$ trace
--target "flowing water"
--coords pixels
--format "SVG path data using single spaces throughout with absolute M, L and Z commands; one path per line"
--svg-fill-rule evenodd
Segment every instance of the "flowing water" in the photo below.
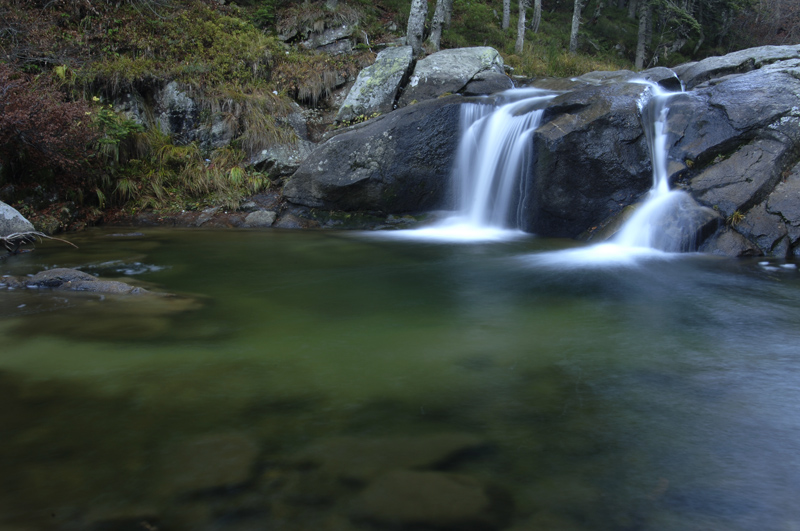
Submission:
M 514 239 L 520 237 L 517 206 L 525 193 L 524 175 L 532 163 L 531 135 L 540 124 L 544 109 L 544 104 L 555 96 L 555 92 L 538 89 L 528 88 L 509 90 L 479 103 L 464 104 L 461 108 L 460 140 L 452 175 L 459 199 L 459 206 L 456 214 L 436 226 L 397 235 L 411 239 L 419 239 L 467 242 Z
M 461 212 L 443 226 L 426 230 L 371 233 L 148 229 L 136 234 L 94 230 L 73 236 L 80 251 L 50 243 L 0 264 L 3 274 L 25 274 L 55 267 L 76 267 L 106 277 L 117 277 L 176 297 L 117 297 L 47 290 L 0 290 L 0 529 L 373 530 L 377 529 L 526 530 L 800 530 L 800 274 L 794 264 L 740 260 L 664 252 L 653 216 L 677 196 L 659 176 L 662 135 L 654 133 L 654 186 L 647 203 L 613 243 L 588 248 L 514 232 L 515 200 L 526 192 L 519 176 L 530 162 L 529 139 L 548 94 L 514 91 L 505 106 L 465 105 L 465 132 L 455 174 L 463 178 Z
M 378 448 L 393 462 L 376 465 L 375 477 L 408 461 L 407 438 L 459 434 L 481 440 L 479 449 L 416 466 L 489 483 L 514 500 L 503 507 L 497 529 L 642 530 L 788 530 L 800 527 L 800 328 L 800 275 L 792 266 L 680 254 L 590 269 L 562 268 L 529 260 L 575 243 L 532 238 L 463 245 L 385 239 L 369 233 L 139 229 L 143 234 L 123 237 L 102 229 L 74 235 L 79 251 L 50 242 L 1 264 L 3 273 L 22 274 L 56 266 L 74 267 L 181 295 L 173 299 L 115 298 L 45 290 L 0 290 L 0 529 L 387 529 L 403 515 L 389 510 L 370 527 L 353 508 L 377 480 L 341 446 Z

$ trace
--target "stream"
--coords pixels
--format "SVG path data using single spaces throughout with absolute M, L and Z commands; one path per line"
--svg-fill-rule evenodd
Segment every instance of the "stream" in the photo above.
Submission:
M 69 236 L 79 250 L 51 242 L 0 263 L 0 273 L 21 275 L 55 267 L 70 267 L 178 296 L 123 298 L 47 290 L 0 290 L 0 529 L 394 529 L 468 529 L 456 517 L 397 507 L 402 488 L 383 479 L 396 468 L 416 471 L 406 480 L 423 491 L 437 481 L 470 478 L 489 499 L 486 511 L 469 517 L 475 529 L 652 530 L 800 530 L 800 273 L 793 264 L 692 254 L 647 254 L 599 264 L 570 264 L 543 258 L 579 244 L 524 235 L 509 240 L 463 243 L 392 238 L 380 233 L 322 231 L 133 229 L 95 229 Z M 388 501 L 375 508 L 376 490 Z

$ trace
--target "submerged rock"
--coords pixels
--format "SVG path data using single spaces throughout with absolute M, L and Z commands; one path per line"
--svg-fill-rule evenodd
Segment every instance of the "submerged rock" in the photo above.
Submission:
M 486 445 L 482 439 L 473 435 L 458 433 L 444 433 L 424 436 L 367 439 L 351 437 L 343 437 L 323 441 L 304 450 L 295 457 L 296 462 L 318 466 L 322 472 L 349 480 L 364 481 L 386 471 L 396 469 L 418 469 L 431 468 L 442 464 L 465 452 Z
M 204 435 L 184 442 L 172 448 L 164 454 L 163 472 L 164 476 L 164 488 L 167 492 L 175 494 L 197 492 L 234 487 L 245 483 L 251 479 L 259 452 L 259 448 L 255 441 L 246 435 L 237 432 Z
M 3 283 L 6 287 L 35 289 L 46 288 L 62 291 L 71 291 L 88 292 L 100 294 L 127 295 L 140 295 L 152 293 L 144 288 L 133 286 L 123 282 L 110 280 L 102 280 L 95 276 L 78 270 L 65 268 L 56 268 L 40 272 L 30 277 L 13 277 L 9 276 L 3 277 Z
M 356 520 L 363 520 L 377 525 L 401 528 L 427 528 L 464 531 L 485 531 L 499 529 L 508 524 L 512 517 L 512 505 L 510 497 L 503 490 L 491 488 L 470 476 L 437 472 L 395 471 L 382 476 L 369 485 L 352 503 L 350 514 Z

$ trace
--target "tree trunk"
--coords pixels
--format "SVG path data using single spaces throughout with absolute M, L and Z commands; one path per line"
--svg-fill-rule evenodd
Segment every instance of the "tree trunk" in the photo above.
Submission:
M 526 16 L 527 0 L 519 0 L 519 13 L 517 29 L 517 37 L 515 45 L 515 53 L 520 56 L 523 53 L 524 41 L 526 26 L 525 22 Z
M 437 0 L 431 27 L 431 33 L 428 40 L 434 50 L 439 52 L 442 30 L 446 24 L 447 12 L 452 10 L 452 4 L 453 0 Z
M 539 25 L 540 27 L 541 18 L 542 4 L 542 0 L 534 0 L 534 9 L 531 24 L 531 29 L 534 33 L 538 33 Z
M 628 18 L 633 20 L 636 19 L 637 10 L 638 2 L 637 0 L 629 0 L 628 7 Z
M 599 0 L 597 3 L 592 19 L 593 24 L 598 20 L 602 13 L 603 8 L 606 6 L 604 6 L 604 2 L 603 0 Z
M 421 54 L 423 50 L 424 27 L 426 20 L 428 8 L 427 0 L 412 0 L 411 8 L 407 28 L 407 44 L 412 46 L 413 53 L 416 57 Z
M 650 23 L 651 8 L 649 0 L 642 0 L 639 11 L 639 20 L 638 35 L 635 62 L 635 68 L 638 70 L 642 70 L 647 49 L 647 43 L 649 39 L 648 30 Z
M 510 0 L 503 0 L 503 9 L 502 26 L 501 26 L 503 30 L 508 29 L 510 22 Z
M 577 51 L 578 41 L 578 33 L 580 25 L 580 19 L 583 6 L 583 0 L 574 0 L 574 6 L 571 29 L 570 35 L 569 52 L 574 55 Z
M 445 3 L 444 19 L 443 28 L 449 28 L 451 23 L 453 8 L 453 0 L 447 0 Z

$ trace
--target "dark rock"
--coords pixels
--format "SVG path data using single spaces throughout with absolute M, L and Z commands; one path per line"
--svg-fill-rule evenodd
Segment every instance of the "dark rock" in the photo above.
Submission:
M 505 492 L 493 491 L 476 479 L 468 476 L 435 472 L 396 471 L 382 476 L 368 486 L 352 503 L 351 516 L 356 520 L 363 520 L 377 525 L 395 528 L 416 528 L 467 531 L 479 531 L 500 529 L 511 520 L 511 500 Z
M 277 215 L 275 211 L 257 210 L 247 215 L 242 226 L 245 227 L 268 227 L 272 226 L 276 219 Z
M 677 92 L 682 90 L 682 85 L 680 80 L 676 73 L 671 69 L 664 67 L 656 67 L 644 71 L 640 73 L 640 76 L 646 80 L 657 84 L 667 90 Z
M 151 122 L 147 114 L 147 107 L 144 99 L 138 92 L 130 92 L 119 96 L 113 101 L 114 111 L 123 115 L 128 119 L 142 126 L 149 126 Z
M 698 62 L 692 63 L 683 68 L 674 69 L 687 88 L 691 89 L 706 81 L 732 74 L 748 72 L 769 64 L 784 60 L 800 58 L 800 45 L 792 45 L 790 46 L 766 46 L 738 51 L 719 57 L 710 57 Z
M 718 255 L 737 257 L 752 256 L 760 256 L 764 253 L 757 246 L 739 233 L 729 227 L 722 227 L 703 243 L 698 250 L 702 252 Z
M 401 86 L 406 80 L 413 64 L 413 54 L 411 46 L 400 46 L 386 49 L 378 54 L 373 64 L 365 68 L 360 72 L 356 81 L 338 112 L 336 118 L 337 122 L 352 120 L 358 116 L 369 116 L 375 113 L 386 113 L 393 110 L 396 98 Z
M 316 221 L 293 213 L 289 213 L 280 216 L 274 223 L 272 227 L 284 229 L 308 229 L 319 228 L 320 224 Z
M 646 85 L 626 83 L 586 87 L 553 99 L 545 110 L 544 122 L 534 133 L 535 161 L 524 185 L 526 192 L 522 200 L 522 229 L 545 236 L 576 237 L 588 228 L 621 211 L 624 207 L 640 198 L 652 185 L 650 157 L 641 124 L 638 103 L 648 89 Z
M 358 210 L 394 213 L 445 208 L 452 204 L 449 178 L 458 138 L 452 133 L 458 129 L 460 98 L 454 97 L 439 99 L 396 111 L 351 128 L 318 146 L 286 184 L 283 191 L 286 198 L 296 204 L 333 210 Z
M 58 287 L 65 283 L 72 282 L 92 282 L 98 280 L 95 276 L 89 274 L 78 270 L 65 268 L 54 268 L 54 269 L 43 271 L 38 273 L 29 279 L 30 283 L 39 287 Z
M 100 280 L 95 278 L 94 280 L 81 280 L 65 282 L 57 287 L 58 290 L 76 291 L 80 291 L 105 294 L 126 295 L 141 295 L 149 292 L 143 288 L 132 286 L 123 282 L 116 281 Z
M 87 528 L 91 531 L 140 531 L 148 529 L 157 529 L 161 518 L 155 507 L 122 504 L 115 506 L 95 507 L 86 518 Z
M 353 34 L 355 26 L 347 24 L 343 24 L 335 27 L 331 27 L 318 31 L 311 31 L 305 41 L 301 42 L 301 46 L 307 49 L 317 49 L 333 55 L 351 51 L 352 47 L 349 39 Z
M 192 141 L 196 135 L 195 131 L 199 124 L 199 109 L 194 101 L 182 88 L 176 81 L 169 83 L 157 93 L 155 107 L 156 120 L 161 130 L 166 134 L 174 135 Z
M 726 159 L 709 167 L 690 181 L 689 189 L 699 201 L 716 208 L 726 217 L 731 216 L 736 211 L 744 212 L 765 198 L 780 179 L 784 158 L 791 153 L 793 147 L 776 140 L 762 139 L 745 145 Z
M 744 214 L 743 219 L 736 224 L 735 229 L 746 238 L 750 241 L 754 243 L 767 254 L 775 254 L 775 249 L 782 247 L 780 242 L 787 237 L 788 232 L 785 224 L 779 215 L 767 212 L 766 204 L 762 203 L 752 208 Z M 786 257 L 786 249 L 783 249 L 782 257 Z
M 505 74 L 502 58 L 496 50 L 490 47 L 474 47 L 443 50 L 418 61 L 398 103 L 399 106 L 405 106 L 409 104 L 439 97 L 446 94 L 487 94 L 513 88 L 513 81 Z
M 66 291 L 77 291 L 117 295 L 135 295 L 150 294 L 148 290 L 117 281 L 104 280 L 79 270 L 64 268 L 56 268 L 49 270 L 43 271 L 23 280 L 24 286 L 30 288 L 49 288 Z
M 258 445 L 249 436 L 236 432 L 200 436 L 173 447 L 165 453 L 163 466 L 164 478 L 163 486 L 168 493 L 177 494 L 228 488 L 242 485 L 251 479 L 259 452 Z
M 344 437 L 326 440 L 310 447 L 296 455 L 296 462 L 318 466 L 326 474 L 348 480 L 365 481 L 381 473 L 395 469 L 418 469 L 431 468 L 444 463 L 465 452 L 486 445 L 482 439 L 473 435 L 458 433 L 443 433 L 434 435 L 371 439 Z
M 258 171 L 265 172 L 271 180 L 291 175 L 299 168 L 302 163 L 310 154 L 314 148 L 314 144 L 308 141 L 302 140 L 296 140 L 295 142 L 272 145 L 264 149 L 258 154 L 252 158 L 250 162 Z
M 786 172 L 785 178 L 781 180 L 767 199 L 766 206 L 767 212 L 777 215 L 784 221 L 787 231 L 789 237 L 793 246 L 797 247 L 800 242 L 800 164 L 796 164 L 794 168 Z

